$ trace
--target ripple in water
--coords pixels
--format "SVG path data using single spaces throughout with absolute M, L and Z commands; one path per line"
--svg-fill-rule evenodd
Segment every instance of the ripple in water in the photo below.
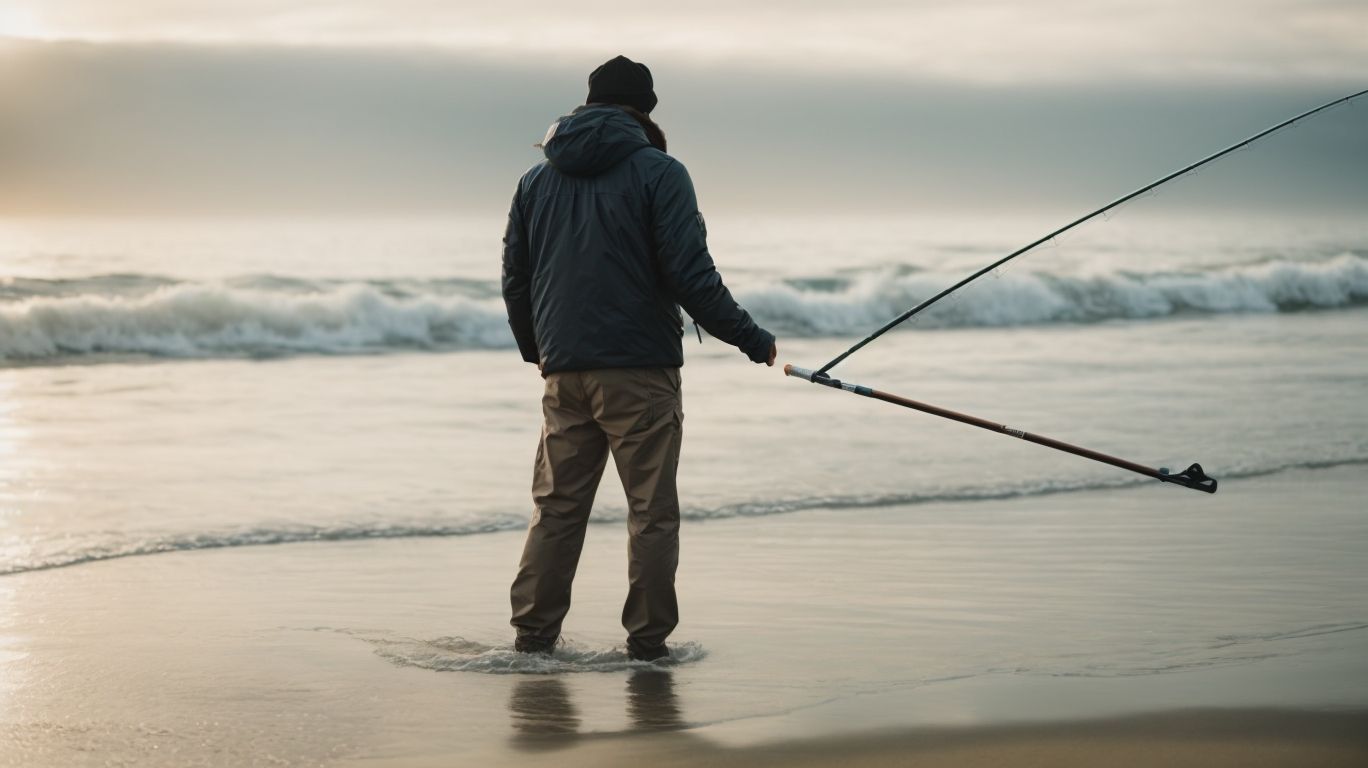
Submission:
M 441 637 L 429 640 L 405 637 L 389 637 L 379 633 L 359 632 L 341 629 L 318 628 L 322 631 L 335 631 L 357 637 L 372 646 L 377 655 L 393 664 L 445 672 L 470 672 L 490 674 L 554 674 L 592 672 L 608 672 L 674 666 L 700 661 L 707 653 L 697 642 L 670 643 L 670 657 L 654 662 L 635 661 L 628 658 L 625 647 L 595 648 L 562 637 L 551 656 L 516 652 L 510 644 L 490 645 L 458 637 Z

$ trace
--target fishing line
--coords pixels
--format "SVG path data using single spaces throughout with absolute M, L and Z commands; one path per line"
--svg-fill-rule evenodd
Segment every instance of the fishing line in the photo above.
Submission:
M 887 332 L 987 273 L 1067 231 L 1164 184 L 1187 174 L 1217 159 L 1247 146 L 1260 139 L 1324 110 L 1368 94 L 1368 89 L 1334 100 L 1284 121 L 1141 187 L 1063 226 L 975 272 L 898 316 L 815 371 L 815 375 L 823 375 L 851 355 Z
M 999 267 L 1043 244 L 1054 242 L 1057 237 L 1079 225 L 1146 194 L 1171 181 L 1189 174 L 1215 160 L 1242 149 L 1267 136 L 1332 107 L 1352 101 L 1368 93 L 1365 89 L 1304 112 L 1266 129 L 1141 187 L 1057 229 L 980 269 L 896 317 L 815 371 L 788 365 L 784 367 L 785 374 L 815 383 L 985 429 L 1114 466 L 1168 483 L 1208 493 L 1216 493 L 1217 481 L 1205 474 L 1200 464 L 1194 463 L 1182 472 L 1174 474 L 1166 468 L 1154 468 L 984 419 L 832 378 L 827 372 L 876 339 L 988 273 L 999 275 Z

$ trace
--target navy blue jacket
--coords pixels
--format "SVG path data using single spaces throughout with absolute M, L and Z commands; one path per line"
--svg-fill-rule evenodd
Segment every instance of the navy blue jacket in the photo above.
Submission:
M 737 347 L 754 362 L 765 362 L 774 339 L 735 302 L 716 269 L 705 244 L 706 231 L 688 172 L 678 161 L 651 145 L 642 126 L 620 108 L 598 105 L 579 109 L 554 123 L 542 145 L 546 160 L 530 169 L 520 180 L 510 210 L 503 250 L 502 289 L 511 327 L 524 360 L 543 364 L 545 373 L 620 367 L 676 367 L 683 364 L 681 307 L 712 336 Z

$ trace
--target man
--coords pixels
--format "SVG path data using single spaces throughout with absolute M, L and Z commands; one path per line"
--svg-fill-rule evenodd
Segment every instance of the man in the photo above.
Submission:
M 541 146 L 547 159 L 524 174 L 514 195 L 504 240 L 502 286 L 511 326 L 523 359 L 538 365 L 545 380 L 543 429 L 536 457 L 532 489 L 535 508 L 511 599 L 517 651 L 550 653 L 559 637 L 595 493 L 609 453 L 613 456 L 629 502 L 629 589 L 622 617 L 630 657 L 649 661 L 669 655 L 665 641 L 679 621 L 674 585 L 678 554 L 679 507 L 676 480 L 683 417 L 680 393 L 683 325 L 679 306 L 713 336 L 737 347 L 755 363 L 775 364 L 775 339 L 737 305 L 717 272 L 706 247 L 704 223 L 687 170 L 665 152 L 664 134 L 647 116 L 657 103 L 649 68 L 619 55 L 590 74 L 587 103 L 551 125 Z

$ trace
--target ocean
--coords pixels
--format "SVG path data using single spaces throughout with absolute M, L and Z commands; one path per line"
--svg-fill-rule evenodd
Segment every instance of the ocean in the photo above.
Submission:
M 779 365 L 769 369 L 685 325 L 682 614 L 669 690 L 641 693 L 615 617 L 623 589 L 625 506 L 610 467 L 600 490 L 563 647 L 552 660 L 513 655 L 506 594 L 528 517 L 542 380 L 515 352 L 499 296 L 500 216 L 325 219 L 12 219 L 0 221 L 0 666 L 0 727 L 21 763 L 58 765 L 74 755 L 104 755 L 142 764 L 178 764 L 169 747 L 214 744 L 225 764 L 255 764 L 267 748 L 285 764 L 318 764 L 340 755 L 483 754 L 492 765 L 516 753 L 524 726 L 562 717 L 576 733 L 630 730 L 635 712 L 739 742 L 843 727 L 996 721 L 1053 712 L 1070 718 L 1140 706 L 1363 706 L 1368 616 L 1368 219 L 1160 215 L 1134 205 L 1037 249 L 857 353 L 833 372 L 844 379 L 1177 472 L 1197 461 L 1222 484 L 1215 497 L 782 375 L 784 362 L 813 369 L 915 302 L 1050 230 L 1067 215 L 723 217 L 708 220 L 713 257 L 736 296 L 778 339 Z
M 161 551 L 323 539 L 464 535 L 522 527 L 528 514 L 527 477 L 538 424 L 538 377 L 517 359 L 499 296 L 499 218 L 374 220 L 37 220 L 0 222 L 0 507 L 5 525 L 0 574 Z M 1180 469 L 1197 460 L 1217 478 L 1368 461 L 1368 342 L 1368 221 L 1211 221 L 1140 216 L 1092 223 L 1017 260 L 875 343 L 835 371 L 848 379 L 1133 459 Z M 994 498 L 1144 482 L 1143 478 L 779 377 L 712 339 L 700 344 L 689 326 L 685 341 L 689 432 L 683 464 L 686 516 L 697 519 L 938 500 Z M 780 341 L 780 361 L 814 368 L 907 307 L 1052 227 L 1053 220 L 986 216 L 920 220 L 893 217 L 741 218 L 711 223 L 715 259 L 735 295 Z M 600 521 L 620 520 L 625 508 L 612 492 L 602 494 Z

